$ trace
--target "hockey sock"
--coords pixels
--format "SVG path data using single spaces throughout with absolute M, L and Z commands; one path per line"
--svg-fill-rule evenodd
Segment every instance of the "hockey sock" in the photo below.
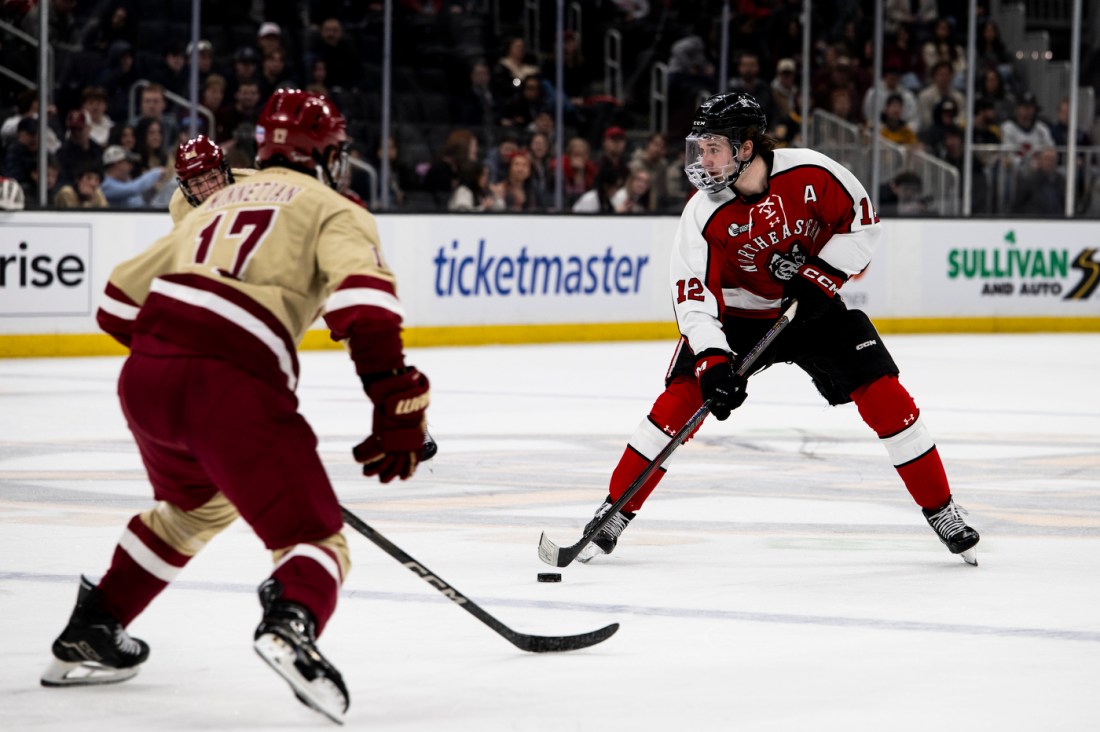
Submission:
M 936 508 L 946 503 L 951 494 L 945 471 L 933 439 L 921 419 L 919 410 L 911 396 L 895 376 L 884 376 L 855 390 L 851 395 L 862 418 L 879 436 L 903 482 L 917 504 L 924 508 Z
M 656 400 L 649 414 L 637 427 L 611 477 L 609 492 L 612 501 L 617 500 L 667 444 L 670 438 L 680 429 L 703 403 L 697 380 L 689 377 L 676 377 Z M 622 509 L 628 512 L 637 512 L 667 472 L 667 461 L 649 477 L 644 485 Z
M 98 586 L 101 591 L 104 608 L 126 627 L 175 577 L 192 557 L 177 551 L 149 528 L 139 515 L 135 515 L 128 524 L 115 550 L 111 565 Z
M 317 636 L 321 634 L 327 622 L 334 612 L 344 573 L 336 552 L 332 547 L 311 543 L 299 543 L 281 556 L 271 576 L 277 580 L 282 587 L 281 599 L 302 605 L 311 612 L 316 622 Z

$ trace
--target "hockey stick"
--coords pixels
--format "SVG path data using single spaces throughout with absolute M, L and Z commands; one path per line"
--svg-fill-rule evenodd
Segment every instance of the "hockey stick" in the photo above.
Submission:
M 670 457 L 673 452 L 691 436 L 708 414 L 710 402 L 705 401 L 627 489 L 596 524 L 574 545 L 563 548 L 558 546 L 543 532 L 540 537 L 538 555 L 543 562 L 558 567 L 564 567 L 571 563 L 577 556 L 646 483 L 655 471 Z M 760 340 L 743 358 L 737 370 L 738 375 L 745 376 L 764 351 L 793 319 L 797 310 L 797 301 L 793 301 Z
M 462 594 L 390 541 L 342 505 L 341 510 L 346 523 L 375 544 L 426 582 L 521 650 L 535 653 L 568 651 L 581 649 L 598 644 L 612 636 L 619 629 L 619 624 L 615 623 L 591 632 L 569 636 L 545 636 L 529 635 L 512 630 Z

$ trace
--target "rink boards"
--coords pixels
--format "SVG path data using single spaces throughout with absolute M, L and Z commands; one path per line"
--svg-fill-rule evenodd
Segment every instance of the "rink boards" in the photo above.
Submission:
M 677 217 L 412 215 L 384 214 L 377 217 L 385 255 L 398 280 L 398 293 L 406 309 L 406 343 L 414 346 L 676 338 L 669 293 L 668 258 L 678 221 Z M 993 332 L 1100 331 L 1100 260 L 1096 223 L 1072 221 L 947 220 L 900 219 L 884 221 L 884 236 L 867 271 L 843 287 L 848 305 L 866 310 L 883 332 Z M 119 353 L 123 350 L 98 330 L 93 317 L 111 269 L 169 231 L 170 219 L 163 212 L 0 213 L 0 356 L 86 355 Z M 307 335 L 302 348 L 338 347 L 321 327 Z

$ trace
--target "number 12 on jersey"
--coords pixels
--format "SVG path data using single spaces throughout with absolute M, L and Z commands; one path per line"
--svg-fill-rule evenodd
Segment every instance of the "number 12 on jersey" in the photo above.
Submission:
M 677 281 L 676 285 L 677 293 L 676 300 L 677 304 L 681 304 L 687 300 L 692 300 L 702 302 L 705 298 L 703 284 L 698 278 L 690 278 L 690 279 Z

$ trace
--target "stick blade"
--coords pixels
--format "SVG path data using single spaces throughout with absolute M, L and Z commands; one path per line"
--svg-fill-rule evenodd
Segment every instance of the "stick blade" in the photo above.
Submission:
M 616 633 L 619 628 L 619 623 L 614 623 L 592 632 L 569 636 L 543 636 L 525 635 L 512 640 L 515 645 L 522 650 L 535 653 L 562 652 L 578 650 L 596 645 L 606 640 Z
M 571 563 L 573 557 L 566 550 L 565 552 L 549 538 L 545 532 L 541 533 L 538 551 L 539 558 L 545 563 L 557 567 L 564 567 Z

